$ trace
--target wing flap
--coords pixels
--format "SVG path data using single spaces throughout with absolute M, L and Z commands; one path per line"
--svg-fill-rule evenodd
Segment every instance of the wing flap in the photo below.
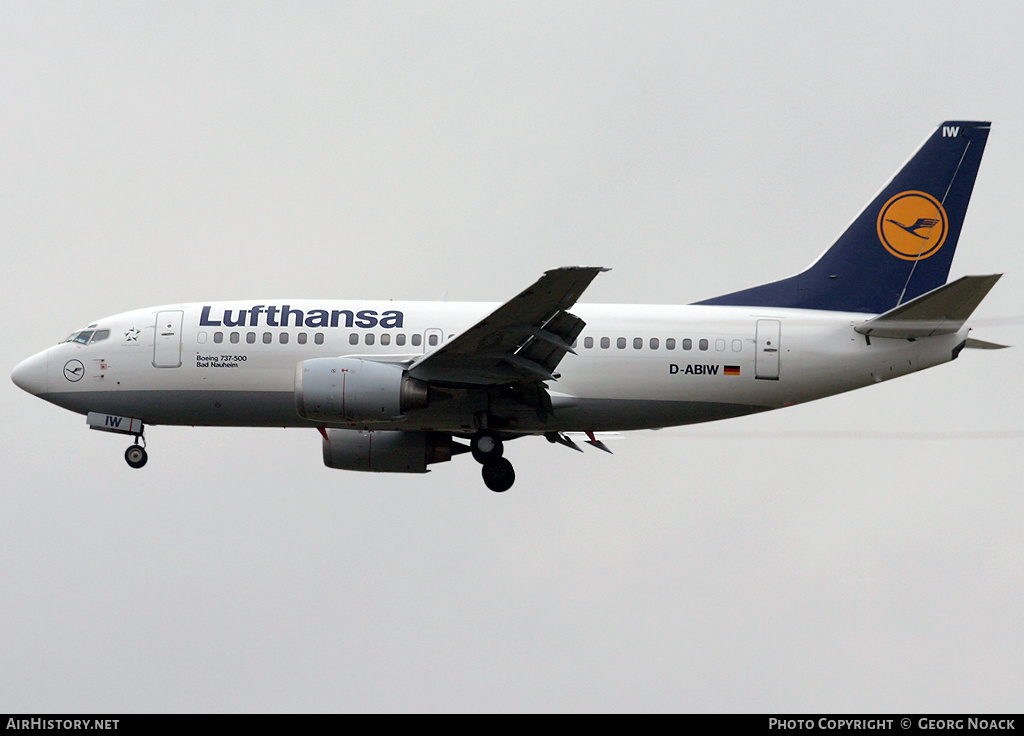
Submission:
M 856 326 L 855 330 L 859 333 L 873 337 L 915 339 L 936 335 L 951 334 L 960 330 L 969 317 L 999 279 L 1001 274 L 979 276 L 966 276 L 937 288 L 910 301 Z

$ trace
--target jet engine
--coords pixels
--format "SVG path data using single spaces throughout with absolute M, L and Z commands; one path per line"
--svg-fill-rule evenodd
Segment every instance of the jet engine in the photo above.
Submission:
M 295 399 L 297 412 L 301 417 L 316 421 L 336 422 L 340 421 L 367 422 L 388 420 L 402 416 L 406 411 L 427 407 L 427 383 L 410 377 L 401 365 L 352 358 L 319 358 L 303 361 L 297 365 L 295 379 Z
M 331 468 L 375 472 L 408 473 L 426 473 L 428 464 L 450 461 L 452 454 L 452 435 L 430 432 L 349 430 L 343 429 L 326 429 L 323 441 L 323 456 L 325 465 Z

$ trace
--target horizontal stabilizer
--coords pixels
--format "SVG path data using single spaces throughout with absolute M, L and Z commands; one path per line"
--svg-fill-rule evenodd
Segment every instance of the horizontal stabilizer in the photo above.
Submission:
M 970 316 L 1001 276 L 1001 274 L 980 276 L 967 276 L 939 287 L 906 303 L 892 309 L 855 327 L 858 333 L 874 337 L 913 339 L 958 332 Z
M 974 349 L 995 350 L 1008 348 L 1010 346 L 980 340 L 972 338 L 968 338 L 966 342 L 965 347 L 969 349 Z

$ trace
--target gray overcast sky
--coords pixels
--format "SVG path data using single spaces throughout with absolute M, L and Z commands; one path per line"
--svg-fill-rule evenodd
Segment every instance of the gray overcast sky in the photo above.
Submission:
M 968 351 L 950 365 L 816 403 L 725 423 L 628 435 L 606 453 L 576 453 L 529 438 L 510 446 L 519 481 L 503 496 L 483 489 L 477 465 L 461 457 L 425 476 L 377 476 L 324 469 L 315 431 L 152 428 L 148 467 L 134 472 L 123 463 L 124 438 L 87 431 L 83 418 L 39 401 L 4 381 L 0 510 L 0 711 L 309 711 L 314 710 L 1019 711 L 1024 684 L 1024 512 L 1019 473 L 1024 424 L 1020 350 Z M 1024 13 L 1019 3 L 587 3 L 33 2 L 0 3 L 0 268 L 5 329 L 4 370 L 99 317 L 152 304 L 254 296 L 506 300 L 551 266 L 606 265 L 585 301 L 685 303 L 791 274 L 813 260 L 942 119 L 990 119 L 994 126 L 951 274 L 1007 273 L 978 311 L 978 338 L 1024 346 L 1020 209 L 1024 146 Z

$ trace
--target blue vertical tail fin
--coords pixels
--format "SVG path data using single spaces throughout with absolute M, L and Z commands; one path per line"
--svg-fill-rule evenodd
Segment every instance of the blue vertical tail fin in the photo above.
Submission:
M 989 122 L 948 121 L 941 124 L 837 240 L 813 265 L 795 276 L 696 303 L 700 304 L 805 308 L 880 314 L 945 284 L 989 132 Z

